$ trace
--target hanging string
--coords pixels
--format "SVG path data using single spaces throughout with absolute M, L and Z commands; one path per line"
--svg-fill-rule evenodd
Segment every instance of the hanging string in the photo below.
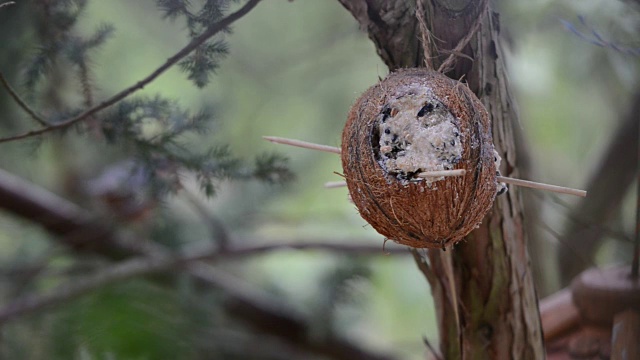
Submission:
M 445 73 L 453 69 L 458 56 L 462 56 L 463 50 L 467 45 L 473 37 L 479 30 L 483 19 L 488 12 L 489 6 L 489 0 L 482 0 L 481 4 L 479 5 L 482 9 L 479 13 L 474 22 L 471 26 L 468 32 L 458 43 L 454 49 L 450 51 L 450 54 L 444 62 L 440 66 L 437 71 L 441 73 Z
M 431 56 L 430 47 L 432 40 L 432 35 L 430 31 L 427 26 L 424 16 L 425 12 L 423 5 L 422 0 L 417 0 L 416 5 L 416 11 L 415 15 L 419 26 L 420 36 L 420 40 L 422 45 L 424 61 L 425 67 L 430 70 L 434 70 Z

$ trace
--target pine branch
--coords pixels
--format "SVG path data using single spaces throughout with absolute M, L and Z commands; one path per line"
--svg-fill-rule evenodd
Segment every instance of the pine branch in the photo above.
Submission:
M 0 81 L 5 88 L 13 99 L 26 113 L 30 115 L 32 119 L 33 119 L 41 125 L 46 127 L 51 125 L 39 115 L 32 109 L 29 106 L 15 91 L 8 82 L 4 75 L 5 74 L 0 73 Z
M 242 8 L 209 27 L 206 31 L 196 37 L 183 48 L 175 54 L 166 60 L 164 64 L 159 67 L 146 77 L 135 84 L 121 91 L 110 98 L 74 117 L 43 128 L 4 138 L 0 138 L 0 143 L 8 142 L 37 136 L 54 131 L 65 129 L 89 118 L 96 113 L 109 107 L 115 104 L 146 86 L 174 65 L 187 56 L 194 50 L 210 38 L 225 29 L 237 20 L 244 16 L 258 4 L 261 0 L 249 0 Z

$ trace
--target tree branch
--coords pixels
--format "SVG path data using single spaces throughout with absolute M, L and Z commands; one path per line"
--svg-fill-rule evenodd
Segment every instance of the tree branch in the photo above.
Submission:
M 112 96 L 112 97 L 72 118 L 45 127 L 41 129 L 33 130 L 10 137 L 0 138 L 0 143 L 8 142 L 38 136 L 53 131 L 67 128 L 86 119 L 100 111 L 113 105 L 146 86 L 207 40 L 221 31 L 245 15 L 257 5 L 260 0 L 249 0 L 242 8 L 216 23 L 210 26 L 207 30 L 197 37 L 175 54 L 166 60 L 164 64 L 159 67 L 146 77 L 129 87 Z
M 55 240 L 77 251 L 93 252 L 111 259 L 134 258 L 75 283 L 62 286 L 57 291 L 38 297 L 23 298 L 24 303 L 14 302 L 0 312 L 6 321 L 19 315 L 38 310 L 84 294 L 100 286 L 131 277 L 177 268 L 209 287 L 219 289 L 225 296 L 223 309 L 239 320 L 255 329 L 278 337 L 283 341 L 303 350 L 336 359 L 391 359 L 392 357 L 371 353 L 333 335 L 318 338 L 305 318 L 281 302 L 257 290 L 243 286 L 242 281 L 228 276 L 197 259 L 208 254 L 198 255 L 196 251 L 188 253 L 189 258 L 173 256 L 163 247 L 149 241 L 127 241 L 118 237 L 113 231 L 102 231 L 108 228 L 93 220 L 85 210 L 29 182 L 0 170 L 0 207 L 14 214 L 41 225 L 51 233 L 58 236 Z M 351 253 L 365 252 L 371 254 L 398 253 L 407 252 L 401 248 L 386 249 L 384 253 L 381 247 L 339 244 L 297 243 L 293 244 L 276 244 L 230 248 L 223 252 L 211 252 L 209 260 L 248 256 L 286 249 L 311 249 Z
M 30 117 L 43 126 L 50 126 L 50 124 L 39 115 L 32 109 L 29 106 L 15 91 L 11 86 L 3 74 L 0 71 L 0 81 L 10 95 L 14 100 L 26 113 L 30 115 Z
M 324 242 L 312 242 L 308 243 L 287 243 L 260 245 L 251 245 L 221 250 L 216 247 L 208 247 L 208 249 L 194 249 L 183 254 L 174 256 L 161 256 L 136 258 L 113 265 L 94 274 L 80 279 L 75 279 L 59 286 L 54 290 L 46 294 L 29 295 L 15 300 L 0 310 L 0 325 L 17 317 L 63 303 L 120 281 L 155 273 L 170 271 L 202 261 L 214 261 L 236 259 L 264 254 L 275 251 L 290 250 L 315 250 L 356 255 L 372 255 L 409 254 L 406 248 L 396 247 L 382 251 L 381 247 L 362 245 L 332 244 Z

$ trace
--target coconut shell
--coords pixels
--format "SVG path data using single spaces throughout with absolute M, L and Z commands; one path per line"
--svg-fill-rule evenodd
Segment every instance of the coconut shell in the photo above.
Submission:
M 360 214 L 374 229 L 387 238 L 408 246 L 419 248 L 445 248 L 461 240 L 471 231 L 478 226 L 491 207 L 496 195 L 496 168 L 489 116 L 479 99 L 463 84 L 434 71 L 416 68 L 396 71 L 377 84 L 368 89 L 352 106 L 342 136 L 342 166 L 350 195 Z M 390 105 L 398 107 L 404 97 L 421 101 L 417 93 L 426 93 L 447 111 L 462 145 L 461 154 L 444 169 L 466 169 L 465 176 L 418 179 L 405 179 L 387 169 L 382 161 L 380 137 L 381 123 L 403 109 L 390 109 Z M 437 170 L 423 168 L 422 171 Z M 383 133 L 390 133 L 385 127 Z

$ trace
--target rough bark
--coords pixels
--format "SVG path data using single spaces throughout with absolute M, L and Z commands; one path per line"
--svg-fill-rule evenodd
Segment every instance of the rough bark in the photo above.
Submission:
M 544 350 L 536 295 L 525 240 L 523 207 L 521 195 L 517 189 L 511 188 L 507 194 L 497 198 L 492 210 L 480 227 L 469 235 L 464 243 L 449 251 L 428 251 L 428 263 L 416 253 L 416 260 L 430 283 L 436 307 L 440 332 L 440 348 L 445 359 L 544 359 Z M 422 0 L 427 24 L 435 39 L 432 49 L 434 68 L 438 67 L 449 54 L 445 50 L 453 49 L 468 32 L 477 17 L 482 16 L 482 27 L 462 52 L 474 60 L 460 57 L 455 66 L 447 75 L 455 79 L 464 78 L 470 87 L 484 103 L 493 121 L 493 138 L 496 148 L 503 158 L 502 175 L 520 177 L 519 158 L 517 115 L 509 86 L 499 41 L 500 27 L 498 13 L 492 10 L 483 12 L 482 1 L 460 0 Z M 391 70 L 404 67 L 422 66 L 424 62 L 415 13 L 416 1 L 354 0 L 339 0 L 353 15 L 368 33 L 381 57 Z

